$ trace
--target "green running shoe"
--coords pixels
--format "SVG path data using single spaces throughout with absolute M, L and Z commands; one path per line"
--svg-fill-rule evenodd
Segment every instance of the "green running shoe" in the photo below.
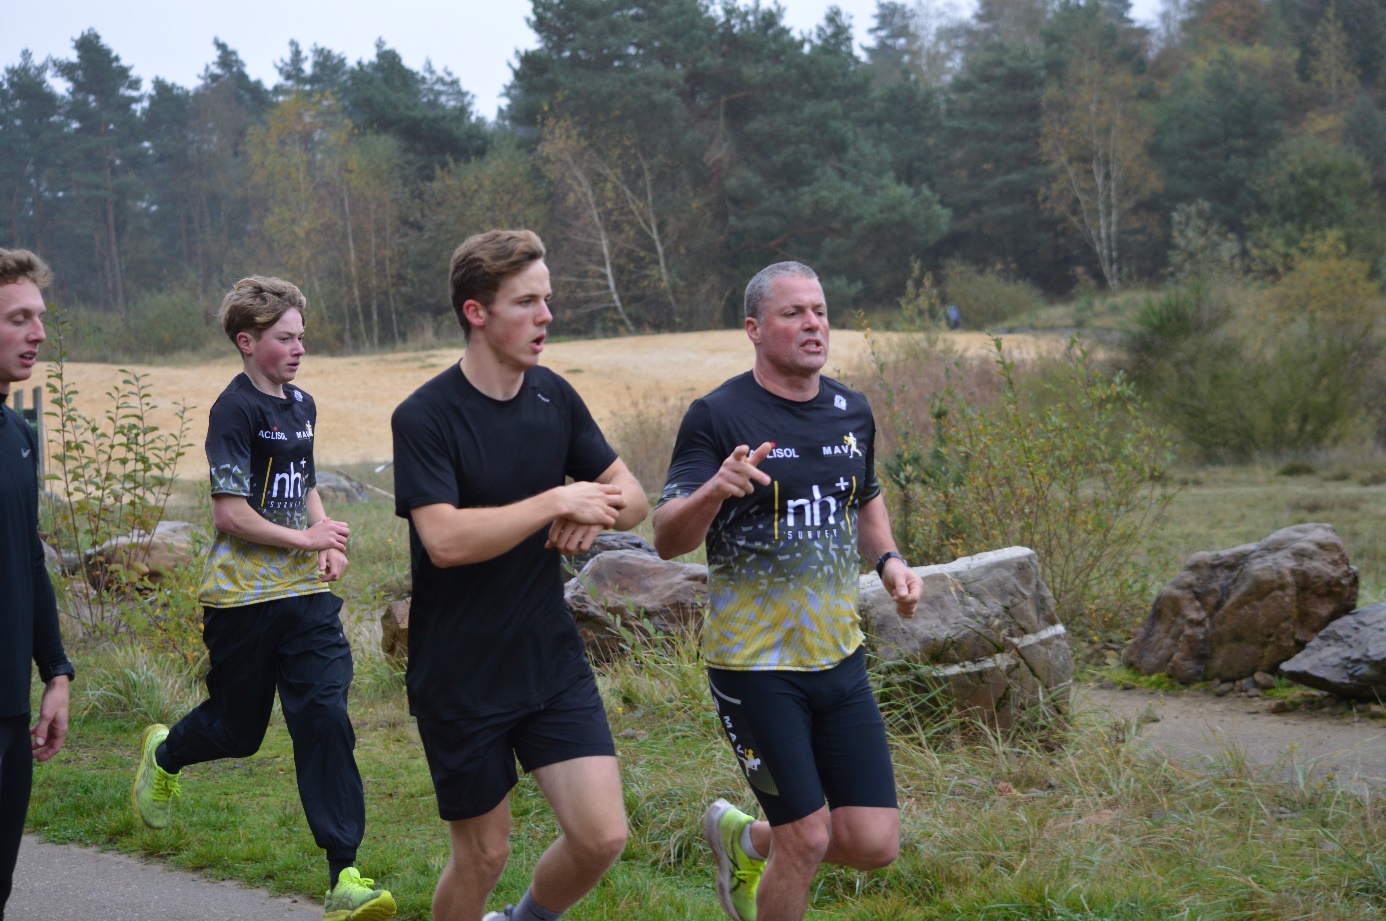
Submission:
M 388 890 L 374 888 L 374 880 L 362 877 L 354 867 L 348 867 L 340 872 L 336 885 L 325 895 L 323 921 L 387 921 L 395 916 L 396 903 Z
M 169 734 L 168 727 L 162 724 L 152 724 L 145 729 L 141 742 L 141 754 L 131 793 L 132 806 L 136 816 L 152 829 L 163 829 L 170 823 L 172 799 L 182 793 L 175 773 L 171 774 L 159 767 L 155 759 L 155 752 Z
M 733 921 L 756 921 L 756 892 L 766 862 L 748 857 L 741 848 L 739 842 L 741 831 L 754 820 L 719 797 L 706 811 L 703 818 L 703 831 L 716 859 L 716 892 L 721 907 Z

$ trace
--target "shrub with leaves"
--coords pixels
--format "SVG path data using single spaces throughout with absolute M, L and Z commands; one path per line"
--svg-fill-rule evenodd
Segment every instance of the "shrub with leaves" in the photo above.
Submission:
M 1366 262 L 1346 256 L 1341 243 L 1330 240 L 1314 244 L 1275 285 L 1261 290 L 1196 283 L 1179 287 L 1146 302 L 1127 341 L 1131 374 L 1154 413 L 1203 458 L 1241 461 L 1259 454 L 1280 454 L 1332 447 L 1359 430 L 1372 407 L 1373 370 L 1378 357 L 1383 303 Z
M 950 260 L 945 265 L 943 273 L 943 287 L 947 301 L 959 309 L 962 327 L 969 329 L 985 329 L 1020 317 L 1043 302 L 1044 298 L 1040 291 L 1026 282 L 1008 279 L 996 270 L 982 270 L 960 260 Z
M 997 337 L 993 373 L 998 389 L 989 403 L 971 400 L 950 381 L 932 400 L 928 421 L 907 412 L 891 375 L 890 358 L 873 345 L 877 379 L 885 397 L 883 411 L 895 445 L 878 458 L 878 470 L 887 487 L 895 532 L 908 558 L 915 564 L 933 563 L 1013 545 L 1025 545 L 1038 553 L 1045 578 L 1066 621 L 1106 633 L 1143 604 L 1132 552 L 1161 516 L 1173 495 L 1161 484 L 1170 449 L 1164 434 L 1150 423 L 1128 379 L 1102 369 L 1079 340 L 1071 340 L 1062 361 L 1041 362 L 1022 381 Z
M 165 433 L 149 419 L 156 406 L 145 377 L 122 368 L 122 381 L 107 392 L 108 407 L 99 419 L 77 409 L 78 388 L 67 378 L 66 319 L 56 311 L 53 324 L 57 353 L 49 368 L 46 390 L 54 407 L 45 413 L 53 422 L 48 431 L 56 441 L 55 470 L 46 476 L 59 495 L 51 507 L 51 537 L 69 559 L 75 560 L 75 574 L 95 590 L 88 603 L 73 605 L 73 612 L 90 632 L 108 633 L 121 628 L 114 614 L 123 602 L 156 588 L 133 563 L 147 552 L 172 490 L 176 465 L 188 448 L 187 405 L 174 403 L 178 430 Z M 109 560 L 96 560 L 90 551 L 114 539 L 129 536 L 134 544 L 129 551 Z

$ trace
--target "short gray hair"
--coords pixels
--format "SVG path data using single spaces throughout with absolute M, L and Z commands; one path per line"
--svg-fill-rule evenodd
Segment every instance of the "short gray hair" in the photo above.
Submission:
M 767 266 L 755 275 L 747 285 L 744 299 L 745 317 L 759 320 L 762 319 L 764 303 L 770 297 L 773 280 L 784 277 L 797 277 L 818 280 L 816 273 L 806 265 L 795 261 L 784 261 Z

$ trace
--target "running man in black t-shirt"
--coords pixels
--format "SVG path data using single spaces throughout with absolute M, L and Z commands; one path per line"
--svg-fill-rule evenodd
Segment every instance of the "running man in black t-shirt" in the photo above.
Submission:
M 829 326 L 825 299 L 816 275 L 801 263 L 785 262 L 762 269 L 745 290 L 746 330 L 755 348 L 754 368 L 693 403 L 682 423 L 654 522 L 656 548 L 667 560 L 706 542 L 710 599 L 701 639 L 714 705 L 727 738 L 767 821 L 756 821 L 719 798 L 704 815 L 703 829 L 716 858 L 718 902 L 734 921 L 800 921 L 806 911 L 814 873 L 823 861 L 868 870 L 892 863 L 900 840 L 893 773 L 884 728 L 865 670 L 858 604 L 858 557 L 872 560 L 901 617 L 912 617 L 923 583 L 898 554 L 874 467 L 875 423 L 864 396 L 821 374 L 827 358 Z
M 38 452 L 42 450 L 27 420 L 5 404 L 12 386 L 31 377 L 40 347 L 46 338 L 42 318 L 46 308 L 41 289 L 52 281 L 49 267 L 30 251 L 0 249 L 0 919 L 4 918 L 31 793 L 33 761 L 46 761 L 62 749 L 68 728 L 69 683 L 74 671 L 63 650 L 55 600 L 38 531 Z M 30 728 L 32 669 L 36 663 L 44 685 L 38 722 Z
M 603 528 L 630 529 L 649 511 L 645 492 L 608 444 L 572 386 L 538 363 L 550 321 L 551 286 L 542 242 L 530 231 L 494 231 L 469 238 L 453 254 L 450 271 L 451 300 L 468 343 L 462 360 L 419 388 L 396 411 L 392 419 L 397 514 L 409 519 L 413 582 L 407 687 L 437 795 L 440 816 L 449 823 L 452 851 L 431 905 L 436 921 L 478 921 L 507 861 L 510 829 L 509 791 L 517 781 L 516 760 L 531 773 L 555 812 L 562 834 L 541 857 L 519 905 L 485 915 L 483 920 L 553 921 L 585 895 L 620 856 L 627 832 L 614 746 L 584 645 L 564 602 L 560 554 L 587 550 Z
M 183 767 L 219 759 L 247 757 L 258 751 L 269 722 L 276 689 L 292 740 L 299 793 L 315 842 L 326 852 L 329 883 L 323 921 L 387 921 L 397 910 L 392 894 L 360 875 L 354 864 L 365 827 L 363 785 L 354 757 L 355 737 L 346 706 L 354 666 L 339 616 L 342 602 L 328 587 L 345 573 L 348 524 L 328 518 L 315 487 L 313 448 L 317 418 L 313 398 L 293 384 L 302 358 L 306 299 L 295 285 L 280 279 L 256 276 L 240 280 L 223 301 L 219 319 L 243 359 L 243 372 L 233 379 L 210 410 L 206 443 L 216 532 L 198 598 L 203 607 L 203 638 L 209 654 L 208 699 L 171 728 L 156 723 L 145 730 L 131 797 L 137 817 L 154 829 L 167 827 Z

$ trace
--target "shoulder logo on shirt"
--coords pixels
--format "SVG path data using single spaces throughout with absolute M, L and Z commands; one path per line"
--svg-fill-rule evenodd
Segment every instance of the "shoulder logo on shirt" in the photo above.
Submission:
M 845 397 L 841 395 L 834 395 L 834 406 L 840 410 L 847 410 L 847 401 Z
M 543 393 L 536 391 L 536 396 L 542 401 L 546 403 L 550 403 L 552 401 L 547 397 Z
M 827 445 L 822 446 L 823 455 L 827 456 L 842 455 L 852 457 L 864 457 L 854 433 L 848 432 L 843 438 L 843 444 Z
M 296 402 L 303 402 L 303 393 L 296 389 L 293 391 Z
M 262 430 L 258 432 L 258 436 L 262 439 L 266 440 L 283 441 L 287 441 L 287 434 L 278 430 L 277 425 L 270 430 Z
M 312 439 L 314 436 L 312 421 L 305 422 L 304 430 L 295 432 L 295 437 L 298 439 Z
M 28 458 L 31 453 L 31 449 L 23 448 L 25 449 L 21 449 L 21 456 L 24 458 Z

